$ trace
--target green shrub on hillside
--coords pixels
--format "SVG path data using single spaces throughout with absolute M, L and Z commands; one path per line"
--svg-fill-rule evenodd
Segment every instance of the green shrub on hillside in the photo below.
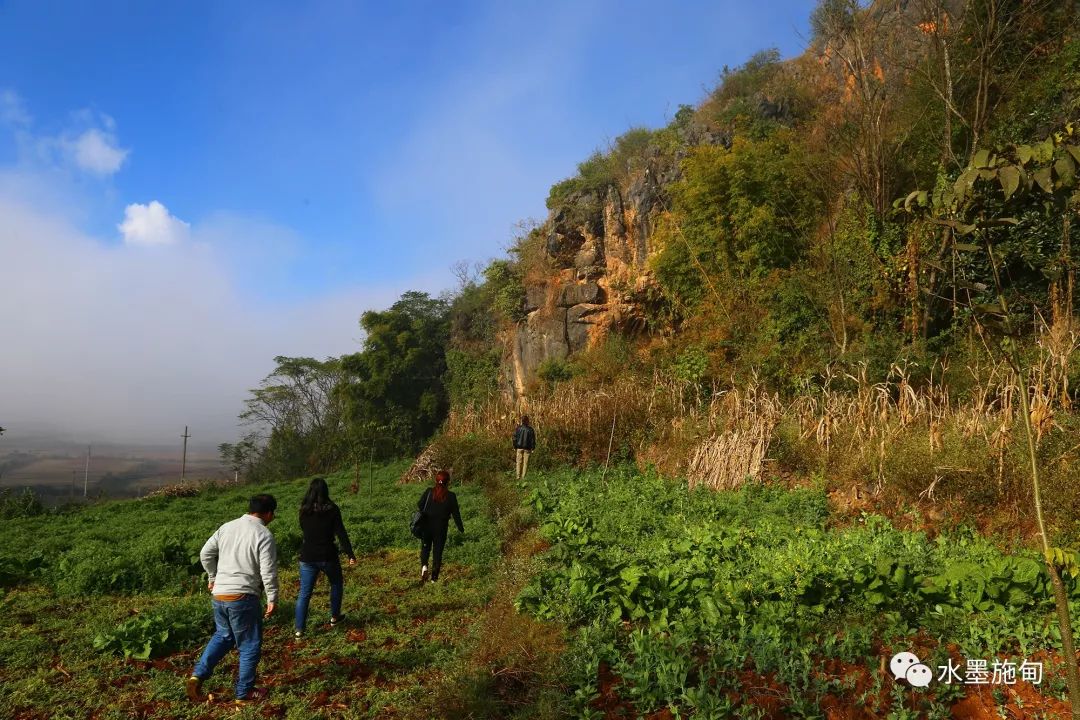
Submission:
M 451 349 L 447 351 L 447 368 L 446 385 L 452 407 L 461 408 L 482 403 L 489 400 L 499 392 L 500 362 L 501 356 L 495 349 L 473 352 Z
M 537 377 L 542 381 L 551 385 L 571 380 L 574 376 L 574 366 L 569 362 L 563 359 L 557 358 L 548 358 L 541 363 L 537 370 Z
M 31 517 L 45 513 L 45 508 L 38 497 L 31 488 L 24 488 L 20 493 L 11 488 L 0 489 L 0 519 L 8 519 L 24 517 Z
M 576 175 L 553 185 L 550 190 L 546 203 L 549 210 L 556 210 L 565 207 L 570 198 L 576 195 L 600 196 L 617 181 L 614 166 L 609 156 L 596 150 L 589 158 L 579 163 Z
M 521 276 L 514 264 L 506 260 L 497 260 L 491 262 L 484 270 L 485 288 L 490 298 L 490 307 L 505 320 L 511 323 L 515 323 L 523 319 L 525 315 L 525 290 Z

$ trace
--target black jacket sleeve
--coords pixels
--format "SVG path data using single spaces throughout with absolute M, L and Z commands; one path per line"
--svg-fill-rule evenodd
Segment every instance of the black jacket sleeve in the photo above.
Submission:
M 451 514 L 460 532 L 464 533 L 464 530 L 456 495 L 451 494 L 450 500 L 451 502 Z
M 355 560 L 355 554 L 349 539 L 347 531 L 344 525 L 342 516 L 339 507 L 335 511 L 335 516 L 334 521 L 335 525 L 334 529 L 338 539 L 341 544 L 341 549 L 343 553 L 353 560 Z
M 419 500 L 417 504 L 417 511 L 423 511 L 424 509 L 425 503 L 427 496 L 431 489 L 426 489 L 421 495 Z

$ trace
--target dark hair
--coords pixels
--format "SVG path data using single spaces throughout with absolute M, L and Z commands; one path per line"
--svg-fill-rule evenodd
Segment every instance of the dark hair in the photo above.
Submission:
M 447 487 L 450 482 L 450 475 L 448 471 L 444 470 L 440 470 L 436 473 L 435 480 L 435 485 L 433 491 L 433 498 L 435 502 L 440 503 L 444 502 L 447 498 L 449 493 Z
M 522 415 L 521 418 L 521 424 L 525 426 L 530 426 L 530 420 L 528 415 Z
M 276 511 L 277 503 L 276 499 L 271 494 L 258 494 L 250 498 L 248 509 L 249 513 L 264 514 Z
M 334 507 L 334 503 L 330 500 L 328 484 L 322 476 L 313 478 L 300 507 L 300 514 L 320 513 L 329 510 Z

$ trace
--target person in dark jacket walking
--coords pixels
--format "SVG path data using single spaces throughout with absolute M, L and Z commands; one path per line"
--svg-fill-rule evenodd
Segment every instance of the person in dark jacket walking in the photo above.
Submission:
M 443 551 L 447 537 L 450 518 L 453 518 L 460 532 L 464 533 L 458 502 L 455 494 L 449 491 L 450 476 L 447 471 L 441 470 L 436 474 L 434 487 L 426 489 L 421 496 L 417 508 L 426 516 L 427 532 L 423 540 L 420 556 L 421 566 L 421 583 L 429 577 L 428 555 L 433 552 L 432 563 L 430 569 L 430 582 L 437 582 L 441 567 Z
M 339 551 L 334 541 L 335 535 L 341 544 L 341 551 L 348 556 L 350 566 L 356 565 L 356 559 L 344 525 L 339 507 L 330 500 L 328 485 L 323 477 L 316 477 L 311 482 L 300 509 L 300 524 L 303 534 L 303 541 L 300 552 L 300 590 L 295 609 L 295 637 L 301 638 L 305 630 L 311 595 L 320 572 L 326 575 L 330 585 L 330 622 L 332 626 L 340 622 L 343 591 L 343 575 L 339 557 Z
M 523 480 L 527 472 L 529 456 L 535 447 L 535 432 L 531 426 L 528 415 L 523 415 L 513 437 L 513 444 L 516 454 L 516 476 L 518 480 Z

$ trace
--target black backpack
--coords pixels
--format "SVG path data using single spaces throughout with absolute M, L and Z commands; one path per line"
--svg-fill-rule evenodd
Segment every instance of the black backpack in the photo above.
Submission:
M 417 539 L 426 540 L 429 533 L 428 524 L 426 521 L 426 511 L 431 498 L 431 491 L 429 491 L 422 510 L 418 510 L 413 514 L 410 526 L 410 531 Z

